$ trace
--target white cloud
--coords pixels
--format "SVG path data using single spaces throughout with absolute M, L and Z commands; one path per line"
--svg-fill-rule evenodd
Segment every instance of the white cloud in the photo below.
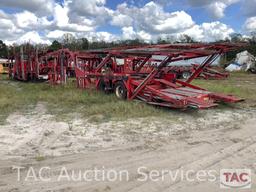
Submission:
M 28 11 L 25 11 L 17 13 L 11 15 L 9 19 L 13 22 L 18 29 L 21 29 L 25 31 L 26 32 L 35 30 L 40 31 L 42 31 L 50 29 L 53 27 L 53 21 L 49 21 L 46 16 L 41 17 L 37 17 L 34 13 Z
M 203 34 L 205 39 L 206 37 L 205 41 L 211 41 L 222 40 L 230 37 L 231 34 L 234 33 L 234 30 L 225 24 L 221 23 L 217 21 L 218 22 L 207 23 L 203 23 L 201 26 L 202 30 L 203 28 Z
M 256 17 L 251 17 L 249 18 L 245 21 L 244 27 L 246 31 L 247 30 L 249 32 L 256 32 Z
M 69 14 L 71 12 L 77 11 L 72 9 L 71 4 L 72 6 L 74 2 L 70 3 L 72 2 L 66 1 L 63 6 L 56 4 L 54 8 L 54 15 L 53 13 L 54 21 L 55 23 L 58 28 L 59 29 L 64 31 L 77 32 L 83 32 L 94 31 L 97 25 L 93 22 L 93 19 L 89 19 L 85 17 L 81 17 L 76 15 L 74 16 L 73 14 L 73 16 L 77 18 L 71 18 L 72 15 Z M 76 2 L 79 3 L 79 1 Z
M 53 23 L 53 22 L 48 20 L 46 16 L 42 17 L 38 17 L 33 13 L 28 11 L 24 11 L 22 12 L 21 12 L 14 14 L 12 18 L 11 18 L 18 28 L 30 30 L 44 30 L 49 28 Z
M 94 16 L 100 15 L 105 13 L 108 12 L 108 8 L 105 7 L 106 1 L 107 0 L 85 0 L 87 1 L 81 0 L 72 0 L 74 1 L 70 1 L 69 3 L 71 10 L 75 10 L 79 16 L 80 15 L 85 16 L 85 15 Z
M 191 6 L 198 7 L 205 7 L 212 17 L 217 19 L 221 18 L 225 16 L 225 10 L 227 7 L 240 1 L 241 0 L 188 0 L 188 1 Z
M 120 37 L 116 35 L 112 34 L 111 33 L 102 31 L 98 32 L 73 32 L 57 30 L 53 30 L 55 31 L 51 31 L 45 36 L 49 39 L 56 39 L 61 40 L 63 36 L 63 35 L 68 33 L 72 35 L 77 38 L 81 38 L 85 37 L 90 41 L 103 41 L 110 42 L 115 41 L 120 39 Z
M 203 30 L 202 26 L 198 25 L 194 25 L 194 26 L 187 30 L 181 33 L 177 34 L 177 38 L 178 37 L 182 34 L 184 34 L 188 35 L 194 39 L 195 40 L 199 41 L 203 41 L 205 37 L 204 34 L 204 28 Z
M 66 6 L 62 6 L 58 4 L 56 4 L 54 8 L 54 12 L 53 17 L 54 15 L 54 20 L 56 24 L 58 27 L 62 27 L 68 25 L 69 21 L 68 12 L 68 7 Z
M 17 42 L 20 43 L 28 42 L 36 44 L 40 43 L 43 44 L 50 44 L 50 41 L 49 40 L 45 40 L 40 36 L 38 32 L 34 31 L 30 31 L 32 32 L 28 32 L 19 38 Z
M 225 3 L 221 2 L 215 2 L 211 4 L 210 4 L 207 8 L 210 13 L 211 13 L 214 18 L 221 18 L 225 16 L 224 12 L 227 6 Z
M 135 7 L 128 7 L 127 3 L 120 4 L 117 8 L 116 14 L 113 15 L 112 24 L 118 25 L 122 27 L 131 25 L 133 22 L 134 27 L 139 31 L 147 31 L 147 33 L 172 33 L 184 30 L 193 27 L 194 23 L 190 15 L 183 11 L 178 11 L 171 13 L 165 12 L 162 6 L 151 1 L 141 8 Z M 125 18 L 126 15 L 126 19 L 119 19 L 121 18 Z M 128 17 L 128 22 L 126 21 Z M 131 23 L 131 18 L 133 21 Z
M 55 31 L 50 31 L 46 36 L 47 38 L 52 39 L 58 39 L 62 38 L 64 34 L 69 33 L 73 35 L 74 37 L 75 35 L 75 33 L 73 32 L 65 31 L 57 30 L 53 30 Z
M 42 5 L 42 0 L 31 0 L 31 5 L 27 5 L 28 0 L 20 1 L 14 5 L 14 0 L 7 3 L 0 0 L 0 5 L 11 7 L 19 7 L 21 11 L 9 14 L 0 9 L 0 39 L 10 42 L 16 41 L 21 43 L 22 37 L 25 41 L 38 42 L 48 42 L 48 40 L 60 39 L 66 33 L 70 33 L 78 38 L 85 37 L 90 40 L 101 41 L 112 41 L 122 39 L 133 39 L 137 38 L 142 39 L 148 42 L 152 41 L 156 41 L 159 36 L 164 37 L 178 37 L 184 33 L 199 41 L 212 41 L 227 38 L 234 30 L 226 25 L 217 21 L 209 23 L 197 24 L 195 22 L 189 14 L 182 10 L 173 12 L 167 12 L 163 6 L 168 1 L 152 1 L 139 7 L 125 3 L 119 4 L 115 10 L 106 7 L 106 0 L 65 0 L 61 5 L 51 0 L 46 0 L 45 3 L 51 5 L 49 14 L 40 15 L 39 11 L 49 5 Z M 213 6 L 213 14 L 217 17 L 223 17 L 225 8 L 238 0 L 220 0 L 216 1 L 206 0 L 189 0 L 192 6 L 203 6 L 208 7 Z M 96 31 L 101 26 L 106 26 L 110 29 L 115 26 L 120 28 L 121 34 L 118 35 L 103 31 Z M 252 29 L 254 25 L 252 21 L 248 21 L 246 27 Z M 40 9 L 34 5 L 36 2 Z M 199 5 L 201 1 L 202 5 Z
M 150 42 L 152 39 L 152 35 L 142 30 L 143 31 L 139 31 L 138 34 L 139 38 L 145 40 L 146 42 Z
M 15 18 L 17 22 L 17 27 L 24 28 L 26 28 L 30 26 L 36 25 L 38 21 L 38 19 L 35 14 L 32 13 L 27 11 L 23 11 L 25 12 L 18 13 L 14 15 Z
M 115 13 L 112 19 L 111 24 L 117 26 L 123 27 L 124 26 L 131 26 L 133 22 L 133 20 L 130 16 L 118 13 Z
M 122 39 L 133 39 L 138 38 L 143 39 L 147 41 L 156 41 L 159 36 L 164 37 L 171 37 L 179 38 L 182 34 L 186 34 L 190 36 L 194 39 L 198 41 L 214 41 L 229 38 L 230 34 L 234 32 L 234 30 L 228 26 L 218 21 L 209 23 L 204 23 L 200 25 L 196 24 L 192 19 L 190 15 L 183 11 L 178 11 L 170 13 L 164 11 L 160 5 L 153 2 L 151 2 L 140 8 L 136 7 L 130 7 L 125 3 L 118 6 L 117 11 L 118 14 L 114 15 L 111 23 L 118 24 L 118 22 L 114 22 L 119 13 L 119 15 L 127 15 L 127 17 L 133 19 L 132 25 L 131 22 L 125 22 L 125 18 L 123 21 L 119 22 L 122 27 Z M 222 16 L 223 12 L 221 10 L 215 9 L 216 15 Z M 210 1 L 204 3 L 207 5 L 213 3 Z
M 106 2 L 106 0 L 73 0 L 67 2 L 69 9 L 69 17 L 72 22 L 75 22 L 80 21 L 84 19 L 89 19 L 93 21 L 93 24 L 95 27 L 105 23 L 106 22 L 111 19 L 111 15 L 115 12 L 105 6 Z
M 70 22 L 69 12 L 70 12 L 69 2 L 67 2 L 62 6 L 58 4 L 55 5 L 54 12 L 53 17 L 54 15 L 54 21 L 58 29 L 66 31 L 77 32 L 85 32 L 92 31 L 96 28 L 93 25 L 92 21 L 88 20 L 87 18 L 83 18 L 83 20 L 77 23 L 78 22 Z
M 0 4 L 1 8 L 15 8 L 27 10 L 38 14 L 41 15 L 46 15 L 52 12 L 54 4 L 54 0 L 0 0 Z
M 141 39 L 147 42 L 149 42 L 153 40 L 156 40 L 155 37 L 148 33 L 142 30 L 137 32 L 134 31 L 133 27 L 129 26 L 131 27 L 123 27 L 122 30 L 122 39 L 126 40 L 133 39 L 137 39 L 135 38 Z
M 128 27 L 123 27 L 122 30 L 122 38 L 125 39 L 135 39 L 137 36 L 136 32 L 134 31 L 132 26 Z
M 8 18 L 8 15 L 4 12 L 1 10 L 0 11 L 0 18 Z
M 91 32 L 79 34 L 80 37 L 85 37 L 90 41 L 103 41 L 110 42 L 114 41 L 119 40 L 119 37 L 116 35 L 112 34 L 108 32 L 101 31 L 99 32 Z
M 12 18 L 12 16 L 5 13 L 1 11 L 0 12 L 0 39 L 5 40 L 9 39 L 13 39 L 17 37 L 15 36 L 21 35 L 24 31 L 21 29 L 17 28 L 17 27 L 13 21 Z
M 5 41 L 5 43 L 10 45 L 15 43 L 16 44 L 30 43 L 33 44 L 49 44 L 52 42 L 48 41 L 50 40 L 44 39 L 40 36 L 38 32 L 34 31 L 29 31 L 31 32 L 28 32 L 21 36 L 16 40 L 10 41 Z
M 153 26 L 152 27 L 158 32 L 170 32 L 183 30 L 191 27 L 195 24 L 194 23 L 190 15 L 189 15 L 183 11 L 178 11 L 176 12 L 175 12 L 168 14 L 168 17 L 159 22 L 157 25 Z
M 190 29 L 185 31 L 183 32 L 185 33 L 176 34 L 179 36 L 182 34 L 186 34 L 190 36 L 195 40 L 197 41 L 208 42 L 212 42 L 218 40 L 223 40 L 230 37 L 231 34 L 234 33 L 234 30 L 225 24 L 222 23 L 217 21 L 218 22 L 204 23 L 200 25 L 196 25 Z

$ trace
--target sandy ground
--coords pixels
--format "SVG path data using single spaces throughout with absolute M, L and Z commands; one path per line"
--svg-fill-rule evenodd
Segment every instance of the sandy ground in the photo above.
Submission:
M 81 191 L 85 192 L 114 191 L 118 192 L 127 191 L 149 192 L 190 191 L 220 191 L 219 180 L 213 181 L 200 181 L 196 180 L 192 182 L 180 178 L 172 180 L 170 175 L 162 170 L 185 170 L 194 170 L 190 177 L 195 177 L 195 172 L 202 170 L 208 171 L 215 170 L 217 178 L 220 169 L 239 168 L 251 169 L 253 178 L 255 178 L 256 168 L 256 111 L 252 109 L 240 109 L 236 108 L 214 109 L 202 111 L 193 114 L 176 112 L 169 119 L 153 118 L 130 119 L 121 122 L 113 121 L 95 124 L 85 119 L 80 119 L 79 115 L 71 122 L 57 122 L 53 116 L 48 114 L 43 103 L 38 103 L 34 110 L 26 114 L 14 113 L 9 116 L 6 125 L 0 126 L 0 191 L 7 192 L 16 192 L 20 191 L 33 192 L 46 192 L 54 191 L 58 192 Z M 68 172 L 68 176 L 73 172 L 97 169 L 106 171 L 113 170 L 119 171 L 126 170 L 129 174 L 129 178 L 123 178 L 113 182 L 109 179 L 92 180 L 70 180 L 66 178 L 58 179 L 64 167 Z M 153 179 L 146 179 L 142 181 L 143 177 L 137 170 L 143 166 L 143 172 L 149 176 L 154 169 L 160 173 Z M 38 177 L 42 167 L 49 167 L 43 171 L 43 178 L 48 178 L 47 182 Z M 22 166 L 20 178 L 18 182 L 18 170 L 12 166 Z M 37 180 L 33 177 L 28 178 L 28 173 L 31 177 L 30 169 L 34 170 Z M 256 183 L 251 183 L 253 188 L 247 191 L 256 191 Z M 105 175 L 100 172 L 100 176 Z

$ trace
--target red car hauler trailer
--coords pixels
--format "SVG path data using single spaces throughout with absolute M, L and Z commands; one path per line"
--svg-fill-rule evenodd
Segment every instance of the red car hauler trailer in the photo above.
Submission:
M 10 77 L 19 80 L 24 81 L 35 80 L 39 80 L 43 79 L 45 80 L 49 80 L 50 84 L 58 84 L 65 83 L 68 76 L 75 76 L 74 59 L 74 53 L 66 49 L 61 49 L 56 51 L 43 53 L 38 54 L 37 49 L 23 50 L 23 47 L 20 48 L 20 53 L 14 55 L 14 60 L 15 62 L 10 65 L 9 74 Z
M 126 48 L 103 50 L 88 51 L 82 58 L 77 57 L 75 62 L 77 83 L 80 88 L 96 87 L 107 92 L 113 91 L 119 98 L 131 100 L 134 99 L 139 99 L 149 104 L 174 108 L 186 109 L 187 108 L 194 108 L 203 109 L 217 106 L 219 102 L 234 103 L 242 100 L 233 96 L 216 93 L 211 92 L 190 83 L 201 74 L 203 70 L 207 67 L 222 54 L 229 51 L 237 48 L 237 46 L 232 44 L 168 44 L 166 45 L 156 45 L 131 48 Z M 173 62 L 191 59 L 205 56 L 206 58 L 186 81 L 182 81 L 177 79 L 175 74 L 165 72 L 164 70 L 167 66 L 171 66 Z M 165 56 L 157 65 L 153 65 L 149 62 L 153 55 Z
M 224 79 L 228 78 L 229 74 L 230 73 L 223 71 L 225 70 L 220 67 L 216 66 L 209 66 L 205 68 L 204 69 L 202 72 L 197 78 L 209 80 L 212 79 L 217 80 Z M 199 65 L 197 64 L 191 64 L 191 66 L 169 66 L 164 69 L 166 72 L 167 73 L 172 73 L 176 74 L 177 78 L 180 79 L 188 79 L 196 70 Z
M 24 47 L 20 47 L 20 53 L 14 53 L 14 55 L 12 59 L 11 60 L 11 65 L 9 65 L 9 77 L 15 79 L 23 81 L 35 80 L 38 78 L 39 74 L 39 69 L 38 54 L 37 50 L 27 49 L 24 50 Z M 14 59 L 14 63 L 13 61 Z
M 176 65 L 175 63 L 172 65 L 168 65 L 162 69 L 164 72 L 165 73 L 171 73 L 176 75 L 176 78 L 181 79 L 188 79 L 196 70 L 199 65 L 200 64 L 195 64 L 191 63 L 190 65 L 181 65 L 183 64 Z M 209 80 L 210 79 L 216 79 L 216 80 L 220 79 L 224 79 L 228 77 L 229 75 L 229 73 L 225 72 L 221 67 L 215 66 L 206 66 L 197 78 Z M 150 60 L 146 63 L 150 63 L 150 65 L 147 65 L 147 67 L 146 71 L 151 70 L 153 70 L 155 64 L 156 65 L 158 64 L 162 61 L 159 59 L 148 59 Z M 139 59 L 136 60 L 139 61 Z
M 73 76 L 74 74 L 74 53 L 68 49 L 59 49 L 59 50 L 51 52 L 49 52 L 40 57 L 39 60 L 41 68 L 47 73 L 49 82 L 51 84 L 62 84 L 66 83 L 68 75 L 69 76 Z

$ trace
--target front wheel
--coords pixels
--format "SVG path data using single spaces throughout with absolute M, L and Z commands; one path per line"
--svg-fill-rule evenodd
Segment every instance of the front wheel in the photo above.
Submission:
M 116 82 L 115 88 L 115 92 L 116 96 L 120 99 L 126 99 L 127 97 L 127 91 L 126 87 L 123 82 L 118 82 L 117 84 Z

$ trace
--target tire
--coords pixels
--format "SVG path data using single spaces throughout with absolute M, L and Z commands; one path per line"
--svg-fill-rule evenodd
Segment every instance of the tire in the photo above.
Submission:
M 13 72 L 9 73 L 9 75 L 10 79 L 14 80 L 15 78 L 15 74 Z
M 191 76 L 191 72 L 187 71 L 184 71 L 181 76 L 182 76 L 182 79 L 187 79 Z
M 256 68 L 253 68 L 249 69 L 250 72 L 254 74 L 256 74 Z
M 115 89 L 114 90 L 116 95 L 119 99 L 123 99 L 123 100 L 127 99 L 127 91 L 126 87 L 123 82 L 117 82 L 115 86 Z
M 99 82 L 98 89 L 99 90 L 103 92 L 105 92 L 105 91 L 106 86 L 104 80 L 100 80 Z

